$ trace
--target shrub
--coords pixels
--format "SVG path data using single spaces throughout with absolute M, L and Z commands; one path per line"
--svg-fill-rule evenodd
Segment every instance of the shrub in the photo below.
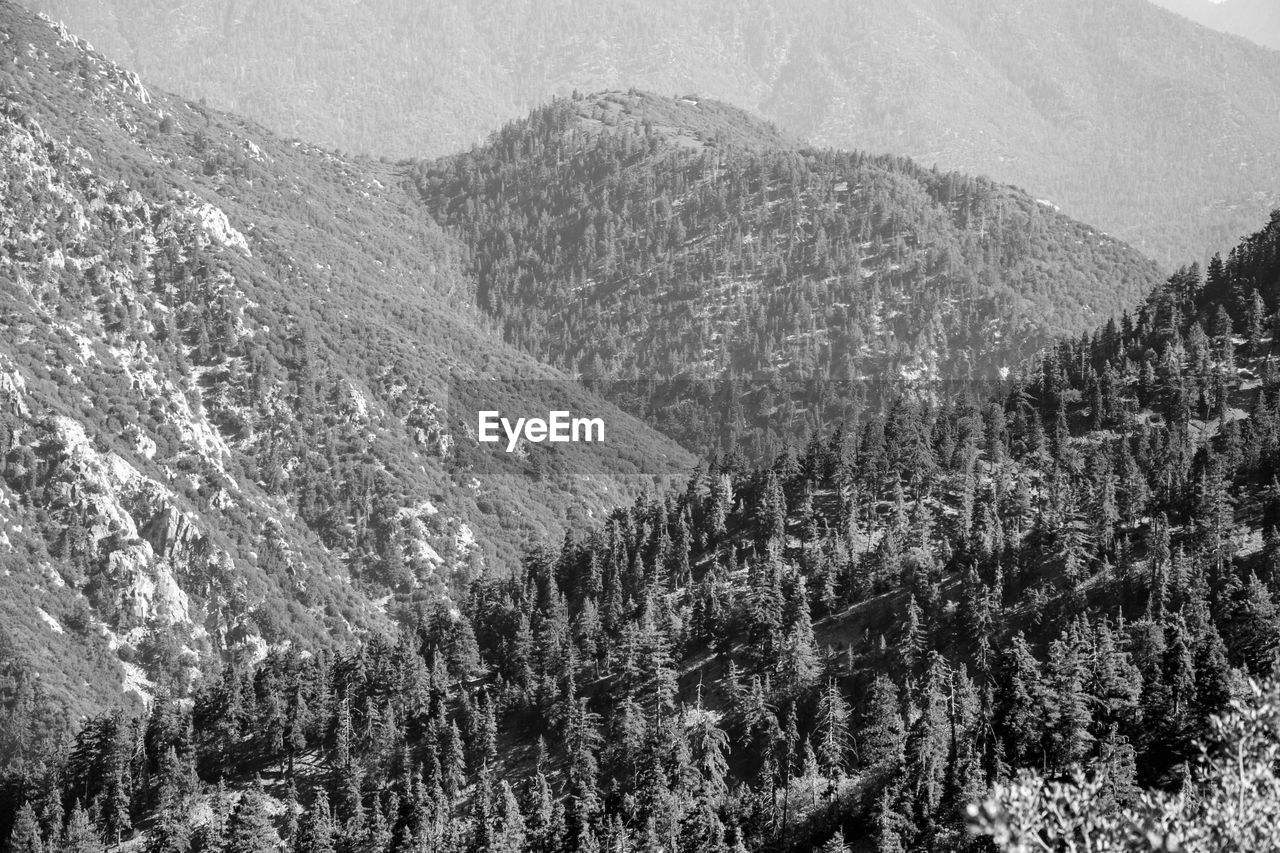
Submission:
M 1079 771 L 1068 780 L 1051 780 L 1029 771 L 995 787 L 986 801 L 969 806 L 970 831 L 990 837 L 999 849 L 1015 853 L 1030 851 L 1180 851 L 1212 853 L 1227 850 L 1262 852 L 1280 851 L 1280 775 L 1276 771 L 1280 753 L 1280 680 L 1273 678 L 1265 682 L 1249 681 L 1242 696 L 1232 701 L 1227 712 L 1211 720 L 1211 733 L 1193 776 L 1180 792 L 1145 791 L 1131 807 L 1114 807 L 1104 778 L 1089 778 Z

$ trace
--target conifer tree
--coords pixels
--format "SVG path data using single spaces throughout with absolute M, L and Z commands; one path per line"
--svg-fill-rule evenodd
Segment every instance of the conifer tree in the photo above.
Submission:
M 153 846 L 156 851 L 184 851 L 189 845 L 183 784 L 182 769 L 174 747 L 168 747 L 161 765 L 155 829 L 153 833 Z
M 62 843 L 58 849 L 64 853 L 103 853 L 105 847 L 97 829 L 83 807 L 77 802 L 73 807 L 66 826 L 62 834 Z M 158 853 L 185 853 L 189 848 L 184 826 L 167 834 L 161 831 L 156 841 L 150 848 Z
M 1022 635 L 1018 633 L 1012 640 L 1005 659 L 1004 694 L 1001 724 L 1007 739 L 1007 753 L 1018 766 L 1027 766 L 1042 759 L 1042 745 L 1046 725 L 1040 667 Z
M 820 848 L 820 853 L 850 853 L 850 849 L 846 844 L 843 830 L 837 829 L 836 833 Z
M 932 816 L 941 804 L 947 773 L 951 742 L 951 729 L 948 711 L 947 689 L 950 679 L 947 663 L 936 653 L 931 661 L 918 701 L 920 713 L 907 736 L 907 771 L 915 801 L 925 816 Z
M 1270 592 L 1255 574 L 1250 574 L 1249 579 L 1232 604 L 1226 628 L 1228 641 L 1239 662 L 1255 673 L 1265 672 L 1274 662 L 1276 653 L 1280 648 L 1280 614 Z
M 526 825 L 516 796 L 510 784 L 505 780 L 501 782 L 498 794 L 498 831 L 495 836 L 492 849 L 494 853 L 523 853 L 528 849 L 526 845 Z
M 18 812 L 5 847 L 6 853 L 45 853 L 45 847 L 40 828 L 34 809 L 29 802 L 24 801 Z
M 335 853 L 335 830 L 327 796 L 322 791 L 309 811 L 305 820 L 301 822 L 299 831 L 294 839 L 293 848 L 294 853 Z
M 692 766 L 700 776 L 698 786 L 699 796 L 714 805 L 719 803 L 727 793 L 729 739 L 728 734 L 718 725 L 714 716 L 702 706 L 700 690 L 698 700 L 691 714 L 692 718 L 688 735 Z
M 1256 357 L 1264 355 L 1264 347 L 1266 308 L 1264 301 L 1258 291 L 1254 288 L 1248 300 L 1244 327 L 1246 336 L 1249 355 Z
M 818 740 L 817 749 L 822 768 L 830 779 L 839 779 L 845 771 L 851 740 L 849 723 L 850 710 L 837 683 L 832 678 L 827 684 L 820 697 L 818 708 L 817 724 Z
M 1064 638 L 1051 643 L 1048 670 L 1053 696 L 1049 706 L 1049 740 L 1054 766 L 1064 770 L 1083 759 L 1090 750 L 1094 739 L 1091 733 L 1092 715 L 1090 708 L 1092 698 L 1085 691 L 1084 665 L 1079 652 L 1070 639 Z
M 875 836 L 877 853 L 904 853 L 908 849 L 903 835 L 908 822 L 906 817 L 898 811 L 895 795 L 891 785 L 883 790 L 877 802 Z
M 226 853 L 268 853 L 277 849 L 279 839 L 271 821 L 264 795 L 259 787 L 253 787 L 243 793 L 232 814 L 228 829 Z
M 818 655 L 810 615 L 810 607 L 805 580 L 802 576 L 797 579 L 794 601 L 795 616 L 782 648 L 782 657 L 779 663 L 781 687 L 794 694 L 803 693 L 814 685 L 819 673 Z
M 925 652 L 927 648 L 927 641 L 923 615 L 914 595 L 909 596 L 898 646 L 900 659 L 908 674 L 918 672 L 923 666 Z
M 859 737 L 861 765 L 868 768 L 897 768 L 904 760 L 905 728 L 899 704 L 898 689 L 886 675 L 878 674 L 874 679 L 865 711 Z

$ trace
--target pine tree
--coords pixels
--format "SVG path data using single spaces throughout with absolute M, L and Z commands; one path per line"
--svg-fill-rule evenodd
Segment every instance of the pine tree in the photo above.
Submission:
M 780 546 L 785 544 L 787 505 L 784 493 L 776 473 L 770 468 L 766 474 L 762 498 L 759 504 L 758 518 L 763 535 L 762 544 L 776 543 Z
M 839 779 L 845 771 L 851 740 L 849 724 L 850 710 L 837 683 L 832 679 L 828 683 L 819 700 L 817 723 L 818 741 L 818 755 L 822 768 L 830 779 Z
M 718 806 L 727 793 L 729 738 L 726 732 L 718 726 L 715 717 L 702 706 L 700 690 L 697 703 L 692 712 L 688 736 L 691 755 L 691 765 L 700 774 L 699 794 L 702 799 Z
M 898 811 L 895 794 L 891 786 L 883 790 L 877 803 L 875 832 L 877 853 L 905 853 L 907 847 L 903 836 L 908 824 L 907 818 Z
M 471 799 L 471 824 L 473 835 L 470 847 L 482 851 L 492 851 L 498 833 L 498 829 L 494 807 L 494 795 L 491 775 L 487 765 L 480 768 Z
M 527 831 L 529 843 L 529 849 L 538 853 L 553 853 L 560 850 L 565 832 L 563 807 L 557 801 L 546 776 L 539 771 L 530 783 L 528 790 L 528 804 L 522 811 L 527 817 Z
M 1127 728 L 1135 722 L 1139 709 L 1142 690 L 1142 676 L 1132 661 L 1127 650 L 1119 647 L 1110 625 L 1103 620 L 1097 627 L 1092 656 L 1093 664 L 1086 691 L 1094 698 L 1095 718 L 1100 726 Z
M 1245 333 L 1247 340 L 1249 355 L 1256 357 L 1265 355 L 1264 348 L 1266 308 L 1264 301 L 1258 291 L 1254 289 L 1249 297 L 1245 322 Z
M 283 837 L 288 846 L 292 846 L 296 839 L 298 834 L 300 806 L 296 786 L 290 777 L 285 797 L 284 806 L 284 814 Z
M 1217 575 L 1222 576 L 1232 556 L 1235 523 L 1230 490 L 1230 480 L 1220 455 L 1209 448 L 1202 448 L 1196 455 L 1194 463 L 1195 472 L 1195 514 L 1197 530 L 1202 534 L 1204 551 L 1213 560 Z
M 496 766 L 498 754 L 497 744 L 498 732 L 498 726 L 496 721 L 494 704 L 486 692 L 481 691 L 480 711 L 477 728 L 473 740 L 475 744 L 473 765 L 478 769 L 484 766 Z
M 1003 702 L 1001 721 L 1007 740 L 1007 753 L 1015 765 L 1026 766 L 1039 762 L 1042 754 L 1042 742 L 1045 735 L 1045 717 L 1042 680 L 1039 665 L 1020 633 L 1013 637 L 1005 656 Z
M 73 808 L 62 836 L 62 843 L 59 849 L 62 853 L 103 853 L 105 846 L 96 827 L 83 807 L 77 802 Z M 168 838 L 161 837 L 150 849 L 159 853 L 183 853 L 190 848 L 184 831 L 171 834 Z
M 498 796 L 498 830 L 493 840 L 492 853 L 523 853 L 528 849 L 526 845 L 526 825 L 518 801 L 510 784 L 504 780 L 500 785 Z
M 850 848 L 846 845 L 844 834 L 841 829 L 837 829 L 836 833 L 820 848 L 820 853 L 850 853 Z
M 908 674 L 918 672 L 923 666 L 927 642 L 924 617 L 914 595 L 910 595 L 908 601 L 898 647 L 900 659 Z
M 6 853 L 46 853 L 38 821 L 34 809 L 29 802 L 25 801 L 18 812 L 5 849 Z
M 47 776 L 40 799 L 40 804 L 35 808 L 41 820 L 45 837 L 51 840 L 59 838 L 63 832 L 65 820 L 61 774 L 56 772 L 51 772 Z
M 905 728 L 899 704 L 899 696 L 897 688 L 887 676 L 877 674 L 873 682 L 868 703 L 863 715 L 863 722 L 858 739 L 861 747 L 861 763 L 868 768 L 896 768 L 904 762 Z
M 456 721 L 448 721 L 441 729 L 442 743 L 439 749 L 439 757 L 444 789 L 449 798 L 456 798 L 465 785 L 466 777 L 465 756 L 462 737 Z
M 989 789 L 989 780 L 985 765 L 991 738 L 989 723 L 993 697 L 989 684 L 981 691 L 969 677 L 966 668 L 962 664 L 953 671 L 949 707 L 951 731 L 951 757 L 944 803 L 954 816 L 961 814 L 969 803 L 980 801 Z M 964 831 L 957 820 L 948 821 L 944 815 L 943 822 L 949 832 L 960 834 Z
M 183 852 L 189 847 L 188 830 L 185 805 L 182 789 L 184 782 L 181 765 L 174 748 L 170 746 L 165 754 L 160 771 L 161 775 L 159 786 L 155 828 L 152 835 L 152 848 L 156 853 Z
M 1280 647 L 1280 612 L 1273 600 L 1270 592 L 1255 574 L 1251 573 L 1247 582 L 1232 604 L 1226 628 L 1226 638 L 1238 661 L 1254 673 L 1264 673 L 1273 665 L 1277 651 Z
M 703 801 L 692 814 L 682 834 L 682 842 L 688 849 L 713 853 L 727 853 L 725 826 L 719 815 L 709 802 Z
M 1108 797 L 1112 804 L 1122 807 L 1130 806 L 1137 799 L 1141 792 L 1136 782 L 1137 766 L 1137 755 L 1132 745 L 1113 726 L 1101 743 L 1098 757 L 1092 764 L 1091 771 L 1104 781 Z
M 783 621 L 783 597 L 780 579 L 781 568 L 775 554 L 770 550 L 765 557 L 752 563 L 749 580 L 751 584 L 749 607 L 748 639 L 755 663 L 761 667 L 776 665 L 779 659 L 777 652 L 780 645 Z
M 1129 444 L 1127 440 L 1120 442 L 1121 456 L 1118 464 L 1120 477 L 1117 494 L 1117 503 L 1121 522 L 1132 525 L 1137 522 L 1145 513 L 1150 497 L 1150 489 L 1146 474 L 1138 464 L 1129 450 Z
M 1202 722 L 1223 710 L 1233 695 L 1234 678 L 1228 658 L 1226 646 L 1216 628 L 1211 623 L 1198 641 L 1195 660 L 1197 674 L 1196 699 Z
M 375 796 L 371 809 L 364 836 L 361 840 L 363 849 L 367 853 L 385 853 L 389 848 L 392 838 L 391 828 L 388 824 L 379 800 Z M 393 794 L 392 801 L 396 800 Z
M 117 769 L 110 779 L 107 789 L 104 813 L 108 835 L 117 844 L 128 836 L 132 829 L 130 783 L 128 776 L 127 760 L 122 757 L 116 757 Z M 122 744 L 119 749 L 125 748 Z
M 672 650 L 672 643 L 665 625 L 659 623 L 660 613 L 664 599 L 658 596 L 650 596 L 638 639 L 641 654 L 640 669 L 640 679 L 646 686 L 653 701 L 653 712 L 656 720 L 665 711 L 673 708 L 678 686 L 678 674 Z
M 1076 763 L 1088 754 L 1094 739 L 1090 732 L 1092 722 L 1091 699 L 1085 689 L 1084 665 L 1079 651 L 1070 638 L 1056 640 L 1050 647 L 1048 671 L 1054 700 L 1049 704 L 1049 739 L 1054 766 L 1063 770 Z
M 907 740 L 907 774 L 915 800 L 926 816 L 933 815 L 941 803 L 947 774 L 951 742 L 951 730 L 948 708 L 947 687 L 951 678 L 946 663 L 940 656 L 935 654 L 919 695 L 920 712 L 909 732 Z
M 714 542 L 727 533 L 727 521 L 733 505 L 733 489 L 731 477 L 727 474 L 720 474 L 712 478 L 711 485 L 711 497 L 708 520 L 711 535 Z
M 321 791 L 307 815 L 307 819 L 301 822 L 299 831 L 294 840 L 293 849 L 294 853 L 335 853 L 336 848 L 334 839 L 335 829 L 327 796 Z
M 268 811 L 265 797 L 259 786 L 245 791 L 241 796 L 231 817 L 225 853 L 268 853 L 277 849 L 279 841 Z
M 815 684 L 819 671 L 818 655 L 810 615 L 810 608 L 806 584 L 802 576 L 797 579 L 794 604 L 795 616 L 782 650 L 782 658 L 779 663 L 780 683 L 783 689 L 794 695 L 804 693 Z

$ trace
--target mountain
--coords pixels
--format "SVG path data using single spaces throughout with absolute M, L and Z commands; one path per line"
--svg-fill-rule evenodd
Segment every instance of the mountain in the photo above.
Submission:
M 0 777 L 0 832 L 15 850 L 90 849 L 105 842 L 164 850 L 276 851 L 282 838 L 300 853 L 348 849 L 573 853 L 594 850 L 696 851 L 1023 850 L 1029 846 L 1127 850 L 1274 850 L 1276 682 L 1270 674 L 1280 645 L 1280 377 L 1275 368 L 1280 281 L 1280 214 L 1204 273 L 1180 271 L 1134 306 L 1129 318 L 1054 347 L 1001 397 L 902 395 L 761 468 L 721 462 L 696 470 L 683 487 L 652 495 L 525 556 L 518 574 L 480 578 L 460 600 L 431 609 L 414 628 L 317 656 L 295 646 L 225 668 L 186 701 L 161 699 L 142 714 L 96 717 L 66 749 L 26 749 L 26 763 Z M 30 712 L 13 702 L 0 737 L 32 726 Z
M 1149 260 L 1015 188 L 890 157 L 815 150 L 721 102 L 617 92 L 555 101 L 466 155 L 399 165 L 338 156 L 150 88 L 56 24 L 0 0 L 0 838 L 13 853 L 106 849 L 243 853 L 569 853 L 579 851 L 1019 850 L 1023 847 L 1274 850 L 1280 586 L 1280 213 L 1223 257 L 1155 282 Z M 702 463 L 592 390 L 646 410 L 665 393 L 653 372 L 717 391 L 688 417 L 728 410 L 727 425 L 805 422 L 806 441 L 751 456 L 728 449 Z M 474 414 L 489 408 L 600 414 L 612 439 L 601 446 L 483 448 Z M 855 385 L 883 386 L 831 404 L 822 364 Z M 806 409 L 770 394 L 810 379 Z M 1104 320 L 1109 305 L 1134 291 L 1127 312 Z M 975 378 L 1009 367 L 997 388 Z
M 1280 200 L 1280 156 L 1272 141 L 1280 135 L 1280 55 L 1204 29 L 1141 0 L 719 0 L 639 2 L 569 0 L 553 3 L 279 0 L 269 3 L 199 0 L 160 7 L 141 0 L 31 0 L 33 7 L 49 13 L 161 86 L 255 118 L 278 131 L 339 148 L 397 156 L 436 156 L 464 150 L 503 122 L 559 95 L 634 87 L 667 95 L 699 94 L 750 109 L 816 146 L 906 155 L 922 163 L 1015 184 L 1150 254 L 1170 268 L 1227 248 Z
M 477 311 L 459 246 L 425 215 L 405 166 L 342 158 L 149 88 L 57 25 L 3 1 L 0 11 L 0 433 L 0 666 L 27 691 L 37 682 L 50 704 L 75 716 L 157 688 L 184 692 L 204 668 L 234 650 L 258 655 L 283 642 L 314 649 L 407 619 L 421 604 L 458 592 L 481 570 L 504 571 L 530 541 L 554 540 L 596 511 L 653 488 L 655 474 L 686 470 L 694 461 L 681 448 L 500 340 Z M 478 456 L 472 422 L 457 416 L 490 396 L 495 377 L 521 388 L 519 402 L 542 414 L 561 407 L 609 420 L 608 448 Z
M 833 422 L 840 402 L 873 384 L 901 379 L 961 382 L 997 380 L 1062 336 L 1078 335 L 1122 311 L 1160 283 L 1158 268 L 1136 251 L 1019 190 L 959 174 L 928 170 L 902 158 L 850 154 L 801 146 L 743 111 L 709 100 L 664 98 L 632 91 L 563 99 L 497 132 L 487 145 L 417 167 L 414 179 L 434 217 L 465 243 L 479 301 L 500 323 L 507 340 L 547 363 L 580 376 L 611 398 L 693 447 L 709 452 L 731 416 L 743 425 L 721 445 L 749 444 L 755 427 L 803 442 L 820 396 Z M 775 411 L 769 401 L 789 398 L 795 406 Z M 755 441 L 755 459 L 776 456 Z
M 1242 37 L 1274 49 L 1280 49 L 1280 7 L 1267 0 L 1151 0 L 1156 4 L 1210 28 Z

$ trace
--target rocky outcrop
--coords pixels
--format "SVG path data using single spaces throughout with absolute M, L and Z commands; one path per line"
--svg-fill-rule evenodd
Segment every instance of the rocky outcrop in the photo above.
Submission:
M 174 570 L 195 572 L 200 535 L 190 517 L 175 506 L 172 491 L 144 475 L 121 456 L 96 449 L 80 423 L 64 417 L 54 417 L 44 424 L 47 437 L 41 448 L 46 464 L 43 484 L 47 510 L 65 529 L 78 531 L 85 564 L 89 567 L 83 586 L 100 608 L 100 615 L 113 630 L 128 631 L 154 624 L 192 627 L 191 601 L 174 576 Z
M 192 518 L 170 505 L 166 505 L 143 525 L 141 534 L 151 546 L 156 555 L 171 562 L 176 562 L 189 558 L 193 543 L 199 538 Z

